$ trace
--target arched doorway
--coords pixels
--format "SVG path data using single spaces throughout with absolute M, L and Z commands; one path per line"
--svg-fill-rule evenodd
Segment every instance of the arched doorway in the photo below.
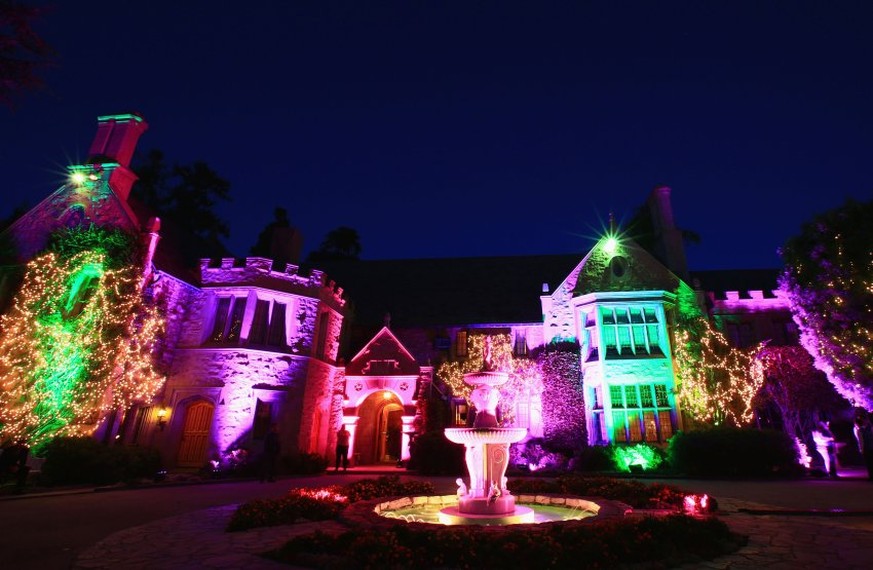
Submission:
M 176 466 L 183 467 L 202 467 L 206 461 L 208 438 L 213 416 L 214 406 L 211 402 L 199 401 L 187 407 L 185 414 L 184 423 Z
M 385 390 L 372 393 L 366 397 L 357 410 L 359 420 L 355 430 L 353 460 L 353 465 L 370 465 L 384 463 L 394 464 L 402 458 L 403 425 L 402 420 L 404 409 L 399 399 L 393 392 Z
M 401 457 L 402 427 L 402 421 L 403 409 L 398 403 L 390 402 L 383 406 L 379 415 L 379 428 L 378 432 L 380 436 L 377 442 L 378 450 L 377 457 L 379 462 L 386 463 L 395 463 L 399 461 Z

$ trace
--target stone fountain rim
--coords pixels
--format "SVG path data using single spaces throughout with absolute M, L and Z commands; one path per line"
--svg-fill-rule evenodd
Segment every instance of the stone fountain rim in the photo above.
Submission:
M 414 524 L 422 527 L 447 528 L 447 525 L 437 523 L 415 522 L 408 523 L 395 519 L 383 517 L 380 513 L 384 510 L 417 504 L 428 503 L 441 506 L 457 505 L 457 495 L 401 495 L 358 501 L 347 506 L 340 515 L 339 520 L 350 527 L 387 528 L 399 524 Z M 568 494 L 532 493 L 521 493 L 515 495 L 517 504 L 524 505 L 551 505 L 560 506 L 565 505 L 567 499 L 588 501 L 596 504 L 599 508 L 597 515 L 580 521 L 557 521 L 538 523 L 522 523 L 506 525 L 473 526 L 486 532 L 497 532 L 508 531 L 522 527 L 540 528 L 558 524 L 572 524 L 576 523 L 589 524 L 624 518 L 633 515 L 634 510 L 628 505 L 619 501 L 597 497 Z
M 479 371 L 475 372 L 465 373 L 463 376 L 464 382 L 470 386 L 474 387 L 482 385 L 493 386 L 498 386 L 503 384 L 508 381 L 509 375 L 507 372 L 491 371 Z M 469 381 L 476 378 L 475 382 Z
M 464 427 L 460 428 L 445 428 L 444 433 L 445 437 L 451 442 L 460 444 L 475 443 L 484 443 L 503 444 L 516 443 L 525 437 L 528 432 L 527 428 L 515 427 Z M 492 437 L 493 441 L 480 440 L 479 438 L 468 438 L 456 437 L 465 434 L 478 435 L 485 438 Z M 470 439 L 476 441 L 464 441 L 464 439 Z

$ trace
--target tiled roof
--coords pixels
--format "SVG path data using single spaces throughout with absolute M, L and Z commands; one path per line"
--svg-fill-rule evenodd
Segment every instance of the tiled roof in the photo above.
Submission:
M 580 254 L 432 259 L 322 262 L 317 267 L 344 289 L 344 294 L 355 307 L 355 321 L 358 325 L 373 326 L 382 324 L 386 313 L 390 313 L 392 326 L 400 327 L 494 323 L 537 322 L 542 320 L 540 300 L 544 282 L 553 290 L 584 256 Z
M 695 271 L 690 272 L 691 284 L 695 285 L 695 280 L 699 281 L 699 288 L 714 294 L 714 299 L 725 299 L 725 291 L 739 291 L 741 299 L 748 297 L 747 292 L 751 290 L 762 290 L 764 298 L 771 298 L 775 295 L 771 292 L 778 287 L 777 280 L 782 269 L 738 269 L 736 270 L 717 270 Z
M 385 314 L 390 313 L 392 327 L 441 326 L 476 324 L 538 322 L 542 320 L 540 297 L 543 293 L 543 284 L 547 283 L 551 292 L 584 257 L 584 253 L 518 256 L 429 259 L 371 260 L 320 262 L 317 267 L 340 287 L 354 308 L 356 326 L 379 327 L 384 323 Z M 777 269 L 690 272 L 692 281 L 696 278 L 704 289 L 715 293 L 717 298 L 724 298 L 724 290 L 763 290 L 766 298 L 776 286 Z

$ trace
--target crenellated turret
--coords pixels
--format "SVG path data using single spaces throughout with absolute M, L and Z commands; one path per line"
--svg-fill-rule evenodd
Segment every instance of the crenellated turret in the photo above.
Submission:
M 313 269 L 307 274 L 301 274 L 297 265 L 287 263 L 283 271 L 275 271 L 273 260 L 261 257 L 248 257 L 242 258 L 200 259 L 201 284 L 206 287 L 213 286 L 242 286 L 259 287 L 309 296 L 318 296 L 323 299 L 332 301 L 338 307 L 343 307 L 347 301 L 343 298 L 343 288 L 337 286 L 333 280 L 328 280 L 323 271 Z

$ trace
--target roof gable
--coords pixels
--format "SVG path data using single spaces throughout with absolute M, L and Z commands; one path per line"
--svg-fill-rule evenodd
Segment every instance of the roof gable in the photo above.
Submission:
M 106 228 L 119 228 L 135 234 L 141 233 L 140 222 L 124 200 L 120 199 L 114 192 L 105 176 L 77 185 L 72 183 L 63 185 L 49 196 L 10 225 L 4 233 L 8 234 L 14 245 L 17 261 L 27 262 L 46 247 L 51 233 L 66 227 L 86 227 L 91 224 Z
M 387 327 L 383 327 L 349 363 L 346 367 L 346 376 L 354 376 L 419 375 L 420 367 L 409 352 Z
M 623 236 L 610 244 L 611 236 L 603 236 L 585 258 L 580 269 L 573 292 L 575 296 L 597 292 L 609 292 L 643 290 L 655 290 L 676 291 L 682 281 L 653 256 L 631 239 Z

